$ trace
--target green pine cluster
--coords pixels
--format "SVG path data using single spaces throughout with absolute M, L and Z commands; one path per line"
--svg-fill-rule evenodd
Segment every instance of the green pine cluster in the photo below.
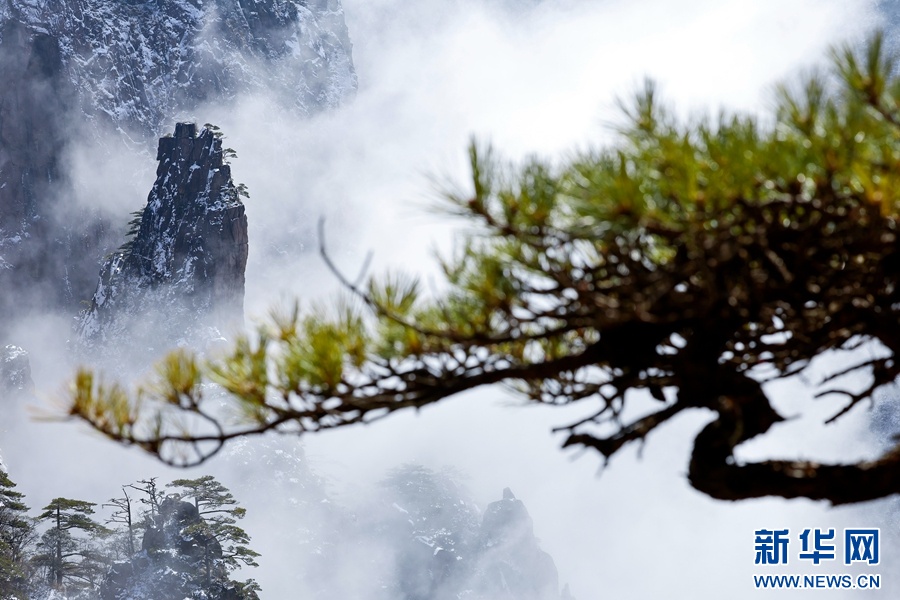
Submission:
M 258 566 L 254 559 L 260 555 L 248 547 L 250 536 L 236 524 L 245 513 L 228 489 L 209 475 L 195 480 L 181 479 L 169 485 L 175 493 L 167 495 L 156 486 L 155 477 L 122 487 L 122 496 L 102 505 L 113 509 L 102 524 L 97 518 L 96 503 L 60 497 L 54 499 L 35 517 L 30 517 L 22 494 L 5 472 L 0 471 L 0 598 L 22 600 L 45 597 L 55 592 L 71 600 L 95 600 L 110 581 L 135 587 L 119 591 L 136 599 L 149 589 L 164 595 L 174 593 L 200 598 L 217 598 L 227 589 L 230 598 L 258 599 L 259 587 L 252 579 L 242 582 L 230 580 L 229 575 L 240 566 Z M 160 531 L 173 525 L 164 522 L 159 510 L 165 495 L 171 501 L 182 499 L 192 500 L 201 508 L 199 521 L 176 532 L 181 545 L 188 539 L 207 546 L 201 549 L 202 560 L 183 560 L 188 570 L 178 574 L 176 589 L 162 577 L 173 570 L 167 561 L 178 552 L 176 548 L 152 548 L 140 542 L 146 536 L 155 534 L 160 540 Z M 143 573 L 134 565 L 152 566 L 157 559 L 164 561 L 156 571 Z M 110 577 L 110 574 L 130 573 L 131 581 L 126 577 Z
M 448 194 L 442 208 L 465 224 L 456 253 L 440 260 L 446 281 L 430 295 L 413 275 L 386 275 L 358 284 L 340 276 L 350 296 L 328 307 L 277 315 L 253 336 L 237 340 L 229 356 L 209 363 L 181 350 L 165 360 L 156 379 L 132 394 L 83 370 L 73 382 L 71 412 L 115 440 L 138 445 L 168 462 L 201 463 L 232 438 L 270 430 L 302 432 L 372 421 L 402 408 L 421 407 L 478 386 L 504 382 L 534 402 L 554 405 L 583 404 L 586 417 L 565 427 L 565 444 L 592 448 L 607 458 L 684 410 L 702 408 L 717 417 L 697 438 L 688 475 L 693 486 L 712 497 L 734 499 L 773 495 L 857 502 L 898 492 L 899 453 L 889 453 L 871 464 L 824 466 L 809 462 L 772 460 L 743 466 L 733 459 L 734 448 L 782 420 L 759 383 L 761 378 L 801 375 L 817 357 L 871 343 L 886 350 L 875 358 L 853 362 L 818 392 L 845 399 L 845 413 L 900 376 L 900 254 L 897 239 L 900 199 L 900 81 L 895 60 L 878 34 L 861 51 L 848 47 L 833 52 L 833 70 L 803 77 L 780 88 L 773 112 L 765 116 L 727 113 L 684 121 L 675 117 L 650 82 L 631 102 L 623 102 L 624 119 L 614 143 L 556 161 L 534 158 L 513 166 L 477 143 L 471 146 L 471 190 L 464 194 Z M 658 400 L 658 411 L 632 422 L 621 418 L 635 390 Z M 861 391 L 842 387 L 841 375 L 869 372 L 873 385 Z M 226 390 L 232 410 L 224 415 L 205 391 L 211 382 Z
M 24 502 L 24 494 L 15 490 L 16 485 L 3 470 L 0 470 L 0 597 L 19 600 L 27 599 L 33 570 L 30 558 L 30 552 L 36 538 L 36 528 L 35 521 L 27 515 L 29 509 Z

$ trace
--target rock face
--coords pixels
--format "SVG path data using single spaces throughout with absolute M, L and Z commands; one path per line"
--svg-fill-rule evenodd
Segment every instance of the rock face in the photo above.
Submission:
M 246 438 L 222 452 L 229 476 L 234 478 L 233 488 L 249 498 L 265 487 L 265 511 L 253 511 L 246 523 L 260 549 L 277 548 L 277 552 L 263 552 L 270 579 L 259 578 L 265 593 L 274 598 L 397 600 L 574 600 L 565 587 L 560 592 L 556 568 L 550 555 L 542 551 L 532 529 L 532 521 L 523 503 L 506 490 L 503 499 L 488 505 L 483 514 L 460 482 L 460 475 L 453 470 L 437 471 L 412 463 L 391 470 L 378 488 L 349 498 L 331 492 L 332 479 L 318 473 L 293 438 Z
M 102 269 L 90 308 L 82 315 L 79 328 L 80 338 L 88 346 L 116 346 L 116 340 L 127 340 L 131 346 L 136 342 L 169 341 L 206 335 L 204 329 L 225 325 L 242 317 L 244 274 L 248 253 L 247 220 L 239 189 L 232 181 L 230 167 L 225 163 L 220 135 L 213 129 L 203 127 L 198 136 L 195 124 L 178 123 L 174 135 L 159 139 L 157 177 L 145 207 L 132 222 L 132 238 L 108 258 Z
M 63 120 L 74 99 L 71 88 L 65 84 L 63 60 L 56 39 L 45 32 L 32 29 L 16 20 L 0 20 L 0 289 L 8 290 L 25 287 L 15 285 L 23 280 L 33 282 L 27 289 L 28 297 L 19 296 L 14 302 L 6 293 L 0 300 L 4 315 L 24 298 L 26 306 L 44 297 L 65 295 L 63 261 L 44 260 L 47 254 L 62 256 L 62 238 L 56 234 L 49 202 L 62 178 L 61 149 L 64 145 Z M 47 282 L 56 282 L 57 289 L 46 289 Z
M 0 398 L 3 392 L 13 393 L 33 389 L 33 384 L 28 354 L 24 349 L 13 345 L 7 345 L 0 349 Z
M 257 498 L 263 501 L 265 509 L 248 511 L 244 524 L 246 530 L 253 532 L 254 548 L 276 550 L 264 552 L 262 559 L 269 577 L 263 582 L 264 573 L 260 573 L 263 595 L 269 598 L 335 599 L 346 598 L 371 598 L 372 581 L 367 581 L 363 587 L 355 587 L 353 579 L 359 575 L 348 577 L 341 567 L 342 561 L 353 562 L 358 558 L 355 531 L 355 520 L 329 493 L 329 481 L 314 470 L 297 440 L 286 436 L 243 438 L 224 449 L 220 461 L 227 471 L 228 487 L 234 490 L 236 497 Z M 260 495 L 261 489 L 265 491 L 264 501 Z
M 349 39 L 340 0 L 91 0 L 0 0 L 0 289 L 18 291 L 17 302 L 1 307 L 3 318 L 12 319 L 21 306 L 71 307 L 89 296 L 99 257 L 103 255 L 109 227 L 97 214 L 71 211 L 64 161 L 75 137 L 97 138 L 102 131 L 115 131 L 116 144 L 144 145 L 177 117 L 193 113 L 207 101 L 221 105 L 245 92 L 263 92 L 294 112 L 308 114 L 338 105 L 356 90 Z

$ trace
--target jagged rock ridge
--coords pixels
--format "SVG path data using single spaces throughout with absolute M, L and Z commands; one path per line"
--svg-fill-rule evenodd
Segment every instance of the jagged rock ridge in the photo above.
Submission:
M 108 258 L 102 269 L 90 308 L 81 317 L 79 331 L 81 340 L 88 346 L 102 345 L 120 348 L 122 340 L 133 346 L 136 340 L 168 340 L 206 335 L 206 328 L 224 325 L 241 319 L 244 288 L 244 274 L 248 253 L 247 220 L 239 189 L 232 180 L 230 166 L 225 163 L 220 135 L 213 128 L 203 128 L 198 135 L 194 124 L 178 123 L 173 136 L 159 139 L 157 177 L 145 207 L 133 223 L 133 238 Z
M 551 556 L 541 549 L 534 535 L 532 520 L 521 500 L 517 499 L 510 489 L 506 487 L 501 500 L 489 504 L 484 514 L 481 528 L 479 572 L 477 586 L 486 598 L 496 599 L 500 598 L 546 600 L 559 598 L 557 569 Z M 564 597 L 569 595 L 566 588 Z

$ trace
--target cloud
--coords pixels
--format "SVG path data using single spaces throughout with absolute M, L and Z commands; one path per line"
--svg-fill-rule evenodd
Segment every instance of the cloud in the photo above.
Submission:
M 829 45 L 857 38 L 877 22 L 869 3 L 823 2 L 545 2 L 541 3 L 417 2 L 379 1 L 345 3 L 360 83 L 358 97 L 339 111 L 272 130 L 239 109 L 225 127 L 241 155 L 234 171 L 250 185 L 251 263 L 259 271 L 248 274 L 248 306 L 257 313 L 270 303 L 274 292 L 308 297 L 336 287 L 309 246 L 279 263 L 258 244 L 272 244 L 272 224 L 294 205 L 309 218 L 327 214 L 328 240 L 339 265 L 353 275 L 371 249 L 375 254 L 375 270 L 393 266 L 431 273 L 430 246 L 448 247 L 451 227 L 424 209 L 434 197 L 433 178 L 466 184 L 465 148 L 470 136 L 489 141 L 513 160 L 534 153 L 550 157 L 609 139 L 616 97 L 629 96 L 646 75 L 656 79 L 682 115 L 726 109 L 765 112 L 775 84 L 822 62 Z M 482 390 L 419 412 L 399 415 L 378 424 L 307 438 L 309 455 L 327 464 L 353 495 L 390 465 L 412 459 L 431 465 L 453 464 L 472 475 L 472 488 L 485 504 L 508 485 L 527 503 L 539 536 L 577 597 L 661 597 L 676 593 L 699 597 L 753 597 L 753 530 L 764 527 L 837 527 L 863 519 L 856 508 L 833 510 L 809 501 L 759 500 L 734 505 L 710 500 L 691 489 L 685 477 L 691 437 L 710 418 L 702 413 L 684 417 L 651 438 L 640 460 L 635 448 L 620 457 L 597 478 L 598 459 L 590 454 L 577 460 L 559 451 L 549 428 L 565 422 L 564 416 L 545 408 L 513 409 L 503 391 Z M 853 433 L 866 428 L 864 417 L 821 435 L 808 421 L 782 428 L 785 437 L 764 447 L 777 455 L 799 437 L 810 439 L 813 456 L 831 443 L 830 456 L 871 452 Z M 252 161 L 260 159 L 253 140 L 272 145 L 266 160 L 284 175 L 273 180 Z M 257 99 L 245 99 L 244 109 L 256 107 Z M 266 223 L 254 234 L 253 223 Z
M 222 126 L 239 155 L 234 171 L 250 188 L 251 264 L 249 270 L 248 307 L 261 313 L 274 290 L 310 295 L 311 282 L 324 272 L 315 253 L 315 222 L 325 216 L 329 243 L 341 266 L 354 274 L 366 251 L 373 250 L 377 268 L 401 264 L 420 271 L 430 269 L 429 245 L 447 246 L 446 225 L 424 208 L 435 196 L 434 179 L 466 185 L 465 149 L 471 136 L 492 144 L 513 160 L 534 153 L 551 157 L 610 138 L 610 123 L 618 117 L 615 98 L 630 96 L 646 75 L 660 81 L 663 93 L 685 114 L 707 109 L 761 110 L 771 101 L 773 85 L 822 60 L 829 45 L 858 35 L 875 21 L 865 2 L 695 2 L 674 4 L 653 0 L 642 3 L 553 1 L 525 3 L 454 1 L 403 3 L 392 0 L 346 3 L 360 85 L 357 97 L 339 110 L 307 120 L 294 119 L 275 109 L 281 99 L 245 96 L 234 106 L 212 106 L 197 112 Z
M 259 94 L 195 110 L 199 121 L 219 124 L 239 157 L 233 163 L 234 177 L 249 186 L 250 257 L 246 304 L 249 320 L 261 319 L 278 300 L 328 298 L 340 287 L 317 255 L 316 222 L 325 216 L 329 252 L 341 269 L 354 276 L 372 250 L 376 272 L 392 266 L 434 276 L 430 247 L 449 248 L 455 226 L 426 210 L 436 195 L 434 180 L 466 187 L 465 147 L 471 137 L 490 142 L 514 161 L 533 153 L 551 157 L 610 139 L 616 97 L 628 97 L 646 75 L 656 79 L 682 115 L 720 109 L 765 111 L 775 84 L 821 62 L 829 45 L 855 39 L 878 23 L 872 2 L 827 0 L 691 0 L 686 2 L 605 0 L 484 1 L 468 0 L 344 0 L 360 85 L 357 97 L 338 110 L 303 119 L 278 110 L 284 99 Z M 484 504 L 497 499 L 507 485 L 524 501 L 535 521 L 535 531 L 577 598 L 753 597 L 753 530 L 764 527 L 840 527 L 870 518 L 856 508 L 830 510 L 816 502 L 769 499 L 732 504 L 710 500 L 690 488 L 685 476 L 692 435 L 710 418 L 702 413 L 685 416 L 650 437 L 641 459 L 633 447 L 597 476 L 598 457 L 564 454 L 549 429 L 566 422 L 565 415 L 545 407 L 521 408 L 502 390 L 486 389 L 372 425 L 307 437 L 308 455 L 339 482 L 344 496 L 362 493 L 390 467 L 410 460 L 433 466 L 454 465 L 469 473 L 472 492 Z M 30 455 L 12 448 L 8 440 L 47 435 L 32 423 L 0 440 L 12 471 L 42 473 L 49 481 L 22 485 L 35 502 L 44 502 L 44 491 L 68 478 L 71 492 L 55 487 L 54 495 L 98 498 L 115 493 L 115 485 L 158 472 L 148 462 L 71 428 Z M 848 420 L 836 434 L 804 421 L 778 428 L 783 437 L 751 450 L 778 454 L 799 438 L 811 440 L 807 451 L 816 456 L 861 455 L 872 450 L 858 435 L 867 425 L 864 416 Z M 134 473 L 95 493 L 109 476 L 78 479 L 56 444 L 76 444 L 88 465 L 115 463 L 109 472 Z M 69 373 L 32 350 L 37 376 L 52 388 Z M 80 197 L 119 207 L 112 191 L 82 180 Z M 78 166 L 105 166 L 85 152 L 77 156 Z M 260 573 L 262 586 L 277 586 L 279 573 Z M 113 187 L 128 187 L 129 177 L 116 178 Z M 778 393 L 798 395 L 806 391 L 797 386 Z

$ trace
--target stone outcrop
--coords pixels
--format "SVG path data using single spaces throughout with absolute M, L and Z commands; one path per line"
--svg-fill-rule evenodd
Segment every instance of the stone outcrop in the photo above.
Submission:
M 222 557 L 222 550 L 218 541 L 201 527 L 202 520 L 197 509 L 193 504 L 173 498 L 166 498 L 161 503 L 153 525 L 147 529 L 142 539 L 141 551 L 151 557 L 157 557 L 162 561 L 164 567 L 173 568 L 179 563 L 185 563 L 193 568 L 204 561 L 207 554 L 212 562 Z
M 79 332 L 81 341 L 89 347 L 98 345 L 116 348 L 123 341 L 131 347 L 158 342 L 170 344 L 184 337 L 200 342 L 209 330 L 241 320 L 244 289 L 244 272 L 248 253 L 247 220 L 239 186 L 234 185 L 229 165 L 225 162 L 220 135 L 214 129 L 204 128 L 198 134 L 195 124 L 179 123 L 173 135 L 159 139 L 157 177 L 145 207 L 132 223 L 132 238 L 104 262 L 90 308 L 80 318 Z
M 478 583 L 476 587 L 484 597 L 498 600 L 506 598 L 520 600 L 558 600 L 560 596 L 557 570 L 552 557 L 541 549 L 533 531 L 533 523 L 523 503 L 514 496 L 510 489 L 506 487 L 501 500 L 488 505 L 482 519 Z M 566 587 L 565 596 L 571 597 Z

